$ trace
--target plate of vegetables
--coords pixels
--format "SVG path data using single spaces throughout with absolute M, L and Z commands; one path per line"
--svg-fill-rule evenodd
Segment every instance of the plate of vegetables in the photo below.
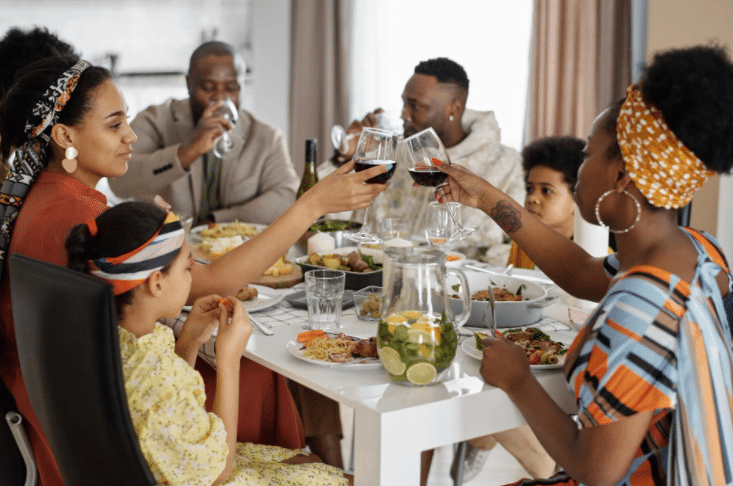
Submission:
M 316 269 L 329 268 L 343 270 L 345 274 L 345 288 L 349 290 L 357 290 L 374 285 L 379 286 L 382 282 L 382 266 L 384 255 L 382 251 L 369 248 L 358 248 L 354 246 L 338 248 L 327 252 L 320 252 L 298 258 L 294 261 L 302 268 L 303 272 Z
M 538 370 L 563 368 L 567 347 L 565 343 L 553 340 L 549 335 L 539 329 L 532 327 L 508 329 L 501 332 L 502 336 L 512 341 L 524 349 L 530 363 L 530 368 Z M 474 339 L 469 338 L 463 341 L 461 346 L 464 352 L 475 359 L 481 360 L 483 356 L 483 349 L 482 340 L 490 335 L 488 333 L 474 332 Z

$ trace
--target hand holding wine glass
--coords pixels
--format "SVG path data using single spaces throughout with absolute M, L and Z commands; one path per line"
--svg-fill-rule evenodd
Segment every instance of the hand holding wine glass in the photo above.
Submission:
M 445 185 L 448 175 L 438 169 L 438 165 L 450 165 L 450 160 L 440 139 L 431 127 L 403 140 L 400 144 L 402 158 L 409 163 L 408 171 L 415 182 L 422 186 L 439 188 Z M 454 208 L 449 204 L 444 204 L 453 225 L 453 232 L 444 243 L 450 244 L 462 239 L 474 232 L 476 228 L 464 228 L 460 223 L 454 212 Z
M 377 165 L 388 165 L 388 171 L 364 181 L 369 184 L 381 184 L 386 182 L 393 176 L 396 166 L 396 150 L 398 137 L 396 133 L 374 128 L 365 128 L 361 134 L 354 157 L 355 165 L 355 171 L 359 172 L 373 167 Z M 370 243 L 378 243 L 382 240 L 370 230 L 369 207 L 367 207 L 365 213 L 363 224 L 359 232 L 348 235 L 348 238 L 356 241 Z

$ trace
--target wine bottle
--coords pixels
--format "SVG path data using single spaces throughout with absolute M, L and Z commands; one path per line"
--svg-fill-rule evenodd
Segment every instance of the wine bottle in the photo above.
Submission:
M 297 192 L 297 198 L 299 198 L 307 191 L 315 185 L 318 181 L 318 177 L 316 169 L 316 158 L 317 149 L 316 151 L 317 139 L 306 139 L 305 158 L 305 162 L 303 174 L 300 186 Z

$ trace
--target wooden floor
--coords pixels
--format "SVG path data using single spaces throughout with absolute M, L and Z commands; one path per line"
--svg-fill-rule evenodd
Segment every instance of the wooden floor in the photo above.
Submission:
M 476 478 L 463 484 L 471 486 L 499 486 L 511 483 L 529 475 L 515 458 L 498 444 L 492 451 L 482 470 Z M 453 481 L 450 477 L 450 470 L 453 458 L 453 447 L 449 445 L 436 449 L 428 481 L 428 486 L 453 486 Z M 353 425 L 353 410 L 347 407 L 341 406 L 341 413 L 344 436 L 342 443 L 343 455 L 346 468 L 350 468 L 351 449 Z

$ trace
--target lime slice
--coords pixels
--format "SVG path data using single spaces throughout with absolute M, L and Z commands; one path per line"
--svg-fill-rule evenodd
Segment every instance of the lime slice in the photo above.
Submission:
M 418 385 L 425 385 L 430 383 L 435 377 L 437 372 L 435 368 L 431 363 L 421 362 L 416 364 L 415 364 L 408 369 L 406 375 L 409 381 Z
M 380 349 L 380 359 L 385 369 L 392 375 L 401 375 L 405 370 L 405 364 L 401 361 L 399 353 L 391 347 L 384 347 Z
M 421 329 L 408 329 L 408 341 L 414 343 L 428 343 L 433 344 L 433 338 L 432 333 Z

